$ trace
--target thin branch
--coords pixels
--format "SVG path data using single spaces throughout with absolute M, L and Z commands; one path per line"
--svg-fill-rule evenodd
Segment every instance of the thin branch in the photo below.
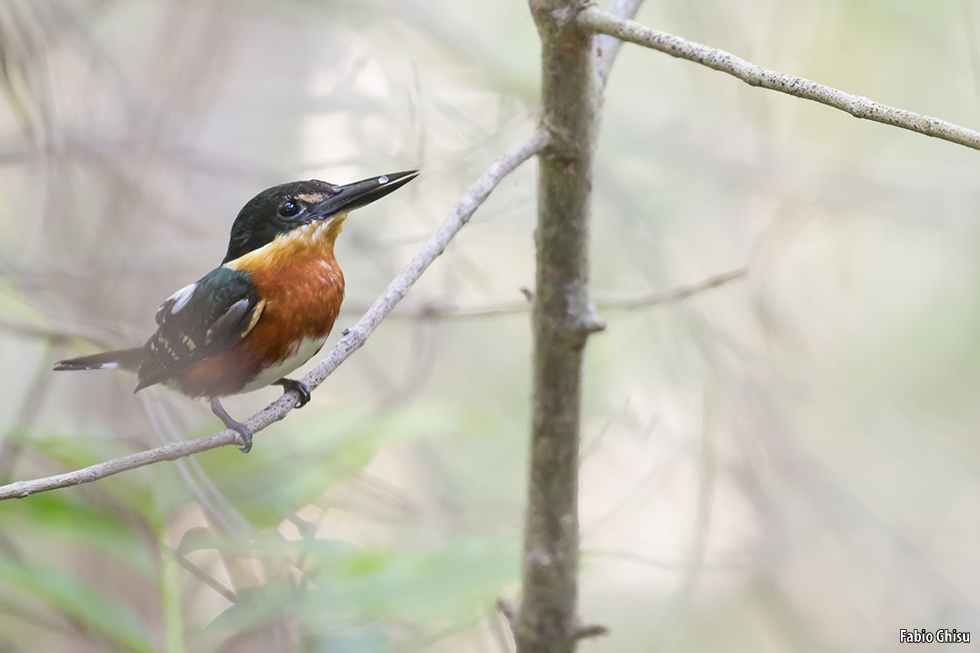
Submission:
M 585 626 L 578 629 L 571 637 L 576 641 L 584 639 L 589 639 L 601 636 L 608 635 L 610 631 L 606 626 L 595 624 L 596 625 Z
M 504 615 L 498 610 L 490 610 L 487 619 L 487 625 L 495 641 L 497 650 L 501 653 L 512 653 L 514 648 L 513 639 L 513 628 Z M 507 623 L 507 627 L 505 631 L 503 623 Z
M 632 310 L 646 308 L 660 304 L 678 302 L 700 293 L 716 288 L 747 276 L 749 272 L 748 267 L 743 267 L 710 277 L 699 282 L 665 291 L 652 293 L 644 296 L 633 298 L 616 299 L 612 298 L 598 299 L 596 303 L 599 307 L 607 309 L 619 309 Z
M 510 627 L 512 635 L 516 627 L 518 616 L 518 608 L 513 602 L 503 599 L 498 599 L 496 602 L 497 609 L 501 615 L 503 615 Z
M 423 308 L 409 316 L 417 319 L 460 319 L 494 317 L 506 315 L 529 313 L 532 307 L 525 301 L 519 301 L 486 306 L 466 307 L 455 306 L 441 307 L 435 306 Z
M 76 339 L 85 341 L 108 349 L 114 346 L 110 341 L 94 330 L 81 327 L 68 328 L 53 327 L 24 323 L 0 318 L 0 331 L 14 334 L 23 337 L 58 342 Z
M 635 297 L 618 298 L 598 296 L 595 301 L 596 308 L 608 310 L 637 310 L 682 301 L 700 293 L 719 287 L 746 277 L 749 272 L 749 267 L 741 267 L 715 275 L 694 283 Z M 433 320 L 485 318 L 529 313 L 532 307 L 527 301 L 517 301 L 481 306 L 462 307 L 454 304 L 435 304 L 391 313 L 390 319 Z
M 168 547 L 173 555 L 176 563 L 187 571 L 192 575 L 228 601 L 233 604 L 237 603 L 239 599 L 237 595 L 214 577 L 196 564 L 188 559 L 179 550 Z
M 528 313 L 532 307 L 525 301 L 502 302 L 493 304 L 470 306 L 463 306 L 450 302 L 436 302 L 425 303 L 412 308 L 393 311 L 388 319 L 420 320 L 447 320 L 492 317 Z
M 901 128 L 980 150 L 980 132 L 965 128 L 946 121 L 878 103 L 864 97 L 852 94 L 800 77 L 788 75 L 762 68 L 722 50 L 700 44 L 623 19 L 591 6 L 578 15 L 579 25 L 598 34 L 604 34 L 660 51 L 677 58 L 688 60 L 731 75 L 749 84 L 821 103 L 842 110 L 856 117 Z
M 450 241 L 465 224 L 503 178 L 526 160 L 539 152 L 551 142 L 549 132 L 538 131 L 531 139 L 495 162 L 456 203 L 444 223 L 355 325 L 346 332 L 329 353 L 303 380 L 311 390 L 317 387 L 345 360 L 360 347 L 428 267 L 445 249 Z M 170 461 L 224 446 L 236 444 L 238 435 L 235 431 L 226 430 L 194 440 L 174 443 L 94 465 L 75 471 L 30 481 L 21 481 L 0 487 L 0 499 L 21 498 L 39 492 L 91 482 L 114 474 L 163 461 Z M 295 392 L 288 392 L 246 421 L 246 425 L 255 433 L 284 418 L 293 408 L 299 398 Z

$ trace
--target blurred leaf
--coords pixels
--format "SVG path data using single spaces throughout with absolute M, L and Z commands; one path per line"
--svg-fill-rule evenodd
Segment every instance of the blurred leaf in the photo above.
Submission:
M 411 405 L 375 415 L 333 408 L 312 411 L 259 434 L 256 445 L 247 457 L 234 450 L 216 450 L 199 457 L 204 469 L 240 512 L 258 529 L 276 528 L 284 517 L 317 499 L 336 482 L 363 468 L 371 460 L 382 443 L 423 433 L 442 432 L 452 427 L 451 412 L 446 406 L 436 405 Z
M 315 577 L 309 600 L 304 604 L 302 613 L 305 620 L 315 624 L 332 611 L 345 611 L 354 607 L 358 614 L 393 615 L 415 620 L 440 619 L 460 620 L 476 618 L 480 611 L 493 603 L 502 594 L 504 587 L 516 581 L 519 575 L 519 547 L 517 541 L 451 540 L 428 552 L 397 551 L 387 554 L 372 552 L 356 552 L 335 558 L 331 556 L 320 559 L 322 572 Z
M 176 549 L 177 553 L 184 555 L 193 552 L 203 550 L 216 549 L 220 547 L 221 543 L 215 532 L 211 529 L 206 527 L 192 527 L 183 533 Z
M 178 578 L 178 568 L 173 551 L 169 547 L 163 546 L 161 552 L 164 559 L 164 563 L 159 585 L 159 591 L 165 627 L 166 652 L 178 653 L 185 650 L 184 632 L 186 628 L 182 615 L 181 589 Z
M 353 628 L 345 629 L 344 635 L 322 636 L 309 643 L 309 650 L 315 653 L 379 653 L 386 650 L 387 638 L 379 625 L 376 624 L 362 628 Z
M 96 436 L 79 437 L 75 436 L 49 435 L 35 435 L 31 437 L 23 437 L 21 442 L 70 469 L 76 469 L 88 466 L 129 453 L 118 439 L 110 437 Z
M 26 294 L 19 288 L 5 280 L 0 279 L 0 315 L 7 316 L 12 316 L 17 320 L 29 325 L 45 325 L 49 323 L 49 318 L 32 306 L 27 298 Z
M 432 551 L 365 551 L 331 540 L 311 542 L 306 550 L 316 561 L 315 571 L 306 572 L 311 582 L 309 588 L 289 587 L 281 581 L 267 585 L 263 590 L 247 594 L 216 618 L 210 627 L 234 631 L 245 626 L 272 621 L 284 613 L 298 615 L 316 630 L 367 614 L 379 619 L 442 620 L 474 620 L 502 594 L 504 588 L 518 579 L 519 548 L 516 541 L 492 542 L 469 540 L 451 541 Z M 292 542 L 292 547 L 308 543 Z
M 27 439 L 24 443 L 63 465 L 66 469 L 78 469 L 133 453 L 116 438 L 91 436 L 81 437 L 46 436 Z M 166 471 L 158 465 L 108 477 L 99 481 L 99 489 L 108 493 L 117 501 L 141 515 L 158 533 L 162 524 L 153 491 L 142 486 L 139 479 Z
M 142 653 L 154 650 L 144 636 L 140 622 L 135 612 L 129 607 L 118 603 L 88 585 L 80 583 L 64 572 L 52 568 L 35 565 L 19 565 L 0 559 L 0 580 L 29 593 L 59 612 L 106 637 L 118 647 Z
M 125 518 L 109 510 L 100 510 L 72 496 L 69 492 L 55 493 L 51 492 L 33 495 L 17 502 L 8 501 L 0 503 L 0 527 L 27 537 L 37 537 L 62 544 L 87 546 L 107 554 L 125 563 L 141 574 L 149 578 L 154 577 L 156 570 L 153 554 L 148 550 L 146 542 Z

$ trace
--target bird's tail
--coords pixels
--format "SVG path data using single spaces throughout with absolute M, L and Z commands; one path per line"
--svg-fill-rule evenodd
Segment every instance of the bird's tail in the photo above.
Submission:
M 143 347 L 111 351 L 60 361 L 52 368 L 56 371 L 86 370 L 101 369 L 121 369 L 133 371 L 137 370 L 145 354 Z

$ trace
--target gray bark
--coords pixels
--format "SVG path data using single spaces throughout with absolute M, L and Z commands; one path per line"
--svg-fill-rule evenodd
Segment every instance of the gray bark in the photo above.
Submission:
M 542 42 L 543 79 L 542 94 L 542 127 L 552 133 L 552 140 L 539 156 L 536 290 L 533 308 L 533 396 L 530 476 L 523 562 L 523 596 L 515 630 L 518 653 L 573 651 L 579 633 L 576 613 L 579 529 L 577 500 L 581 375 L 584 347 L 589 334 L 602 328 L 590 301 L 588 278 L 588 233 L 592 159 L 597 99 L 593 69 L 592 35 L 579 27 L 576 16 L 588 6 L 584 0 L 531 0 L 531 8 Z

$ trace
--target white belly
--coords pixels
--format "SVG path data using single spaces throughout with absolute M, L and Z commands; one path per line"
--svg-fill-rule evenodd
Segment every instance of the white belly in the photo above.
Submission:
M 320 350 L 326 340 L 325 337 L 320 339 L 304 339 L 296 348 L 293 353 L 280 363 L 264 370 L 252 381 L 243 388 L 241 392 L 249 392 L 267 386 L 285 376 L 304 364 Z

